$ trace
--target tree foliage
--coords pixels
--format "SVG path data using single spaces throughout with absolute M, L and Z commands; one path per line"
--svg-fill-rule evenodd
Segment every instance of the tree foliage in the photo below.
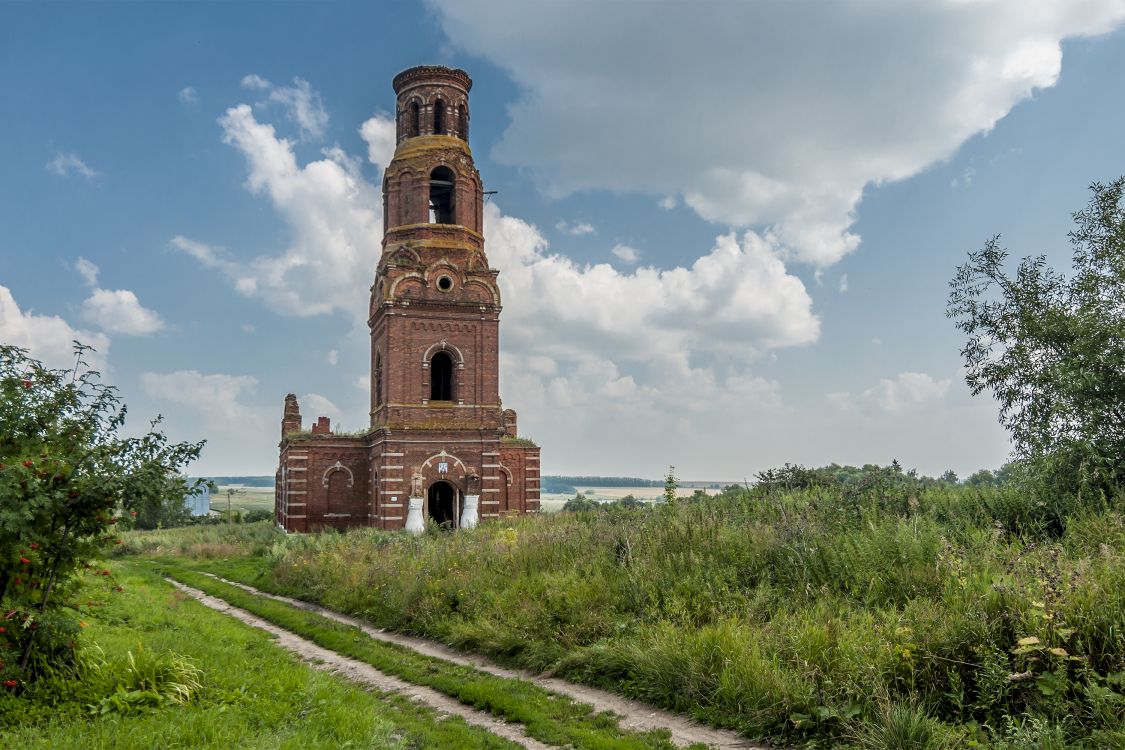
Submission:
M 967 371 L 966 380 L 974 395 L 990 391 L 1000 404 L 999 420 L 1010 432 L 1017 456 L 1040 470 L 1061 489 L 1113 491 L 1125 482 L 1125 203 L 1125 177 L 1108 184 L 1093 183 L 1088 206 L 1073 215 L 1074 229 L 1068 234 L 1073 250 L 1073 270 L 1069 276 L 1049 268 L 1045 256 L 1024 257 L 1010 277 L 1004 268 L 1009 255 L 995 236 L 960 266 L 950 284 L 947 314 L 969 338 L 962 350 Z
M 79 625 L 67 601 L 83 571 L 115 542 L 115 529 L 157 506 L 181 506 L 189 486 L 178 470 L 199 455 L 203 443 L 171 443 L 154 426 L 139 438 L 120 435 L 127 414 L 116 389 L 101 382 L 98 373 L 87 369 L 81 355 L 89 349 L 76 344 L 76 365 L 70 370 L 50 369 L 18 348 L 0 344 L 0 628 L 0 676 L 7 687 L 14 689 L 48 669 L 64 666 L 72 657 Z

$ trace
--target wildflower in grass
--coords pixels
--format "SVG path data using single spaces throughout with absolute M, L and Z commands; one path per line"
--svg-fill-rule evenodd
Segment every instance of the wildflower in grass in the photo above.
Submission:
M 23 466 L 29 468 L 34 466 L 34 462 L 30 459 L 23 462 Z
M 108 570 L 103 570 L 101 573 L 102 576 L 110 576 L 111 574 L 112 573 Z
M 21 557 L 20 560 L 21 564 L 26 565 L 30 564 L 30 560 L 29 559 L 25 557 Z
M 9 679 L 4 681 L 4 686 L 9 688 L 18 686 L 19 683 L 18 680 L 13 679 Z

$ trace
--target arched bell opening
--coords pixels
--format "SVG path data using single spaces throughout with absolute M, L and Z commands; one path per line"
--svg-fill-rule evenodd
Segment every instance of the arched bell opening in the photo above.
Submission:
M 426 514 L 427 518 L 431 519 L 439 525 L 450 528 L 458 528 L 458 514 L 460 502 L 459 494 L 456 488 L 448 482 L 443 480 L 439 480 L 430 485 L 428 492 Z
M 439 166 L 430 172 L 429 183 L 429 213 L 430 223 L 443 224 L 454 224 L 454 198 L 455 176 L 452 170 L 447 167 Z
M 445 104 L 441 99 L 437 99 L 433 106 L 433 133 L 436 135 L 442 135 L 446 134 L 445 119 Z
M 453 360 L 447 352 L 440 351 L 434 354 L 430 362 L 430 401 L 452 401 L 454 397 L 453 369 L 454 367 Z

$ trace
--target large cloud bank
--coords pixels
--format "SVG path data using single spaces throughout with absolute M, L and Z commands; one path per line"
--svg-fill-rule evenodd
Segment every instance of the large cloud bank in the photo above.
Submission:
M 683 200 L 704 218 L 726 225 L 758 227 L 786 255 L 821 266 L 836 262 L 860 243 L 850 228 L 865 186 L 907 177 L 950 155 L 969 137 L 987 130 L 1036 89 L 1053 85 L 1060 74 L 1063 39 L 1107 33 L 1125 17 L 1125 2 L 1098 0 L 938 0 L 904 3 L 897 0 L 793 2 L 552 2 L 548 0 L 429 0 L 451 42 L 502 67 L 524 91 L 510 109 L 511 122 L 493 156 L 532 170 L 557 193 L 593 188 L 647 192 Z

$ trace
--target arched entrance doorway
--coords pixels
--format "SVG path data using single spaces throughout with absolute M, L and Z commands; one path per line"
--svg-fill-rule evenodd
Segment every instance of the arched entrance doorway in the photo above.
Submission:
M 457 528 L 458 494 L 455 488 L 448 482 L 438 480 L 431 485 L 428 492 L 427 517 L 433 519 L 437 524 Z

